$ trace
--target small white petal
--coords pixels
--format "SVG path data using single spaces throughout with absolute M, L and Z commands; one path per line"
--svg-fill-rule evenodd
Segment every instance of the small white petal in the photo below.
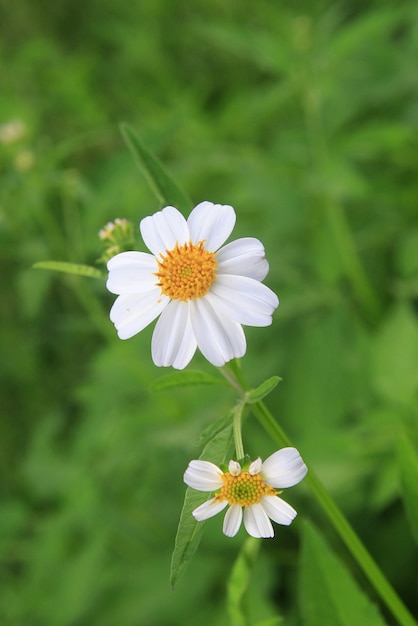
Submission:
M 203 521 L 210 518 L 214 516 L 223 510 L 229 503 L 225 500 L 219 502 L 215 502 L 215 498 L 204 503 L 195 509 L 192 514 L 197 521 Z
M 181 245 L 190 240 L 190 235 L 186 220 L 180 212 L 175 208 L 167 205 L 164 209 L 142 219 L 140 223 L 140 229 L 143 240 L 151 252 L 158 257 L 160 253 L 164 253 L 168 250 L 172 250 L 177 243 Z
M 213 308 L 223 316 L 227 316 L 241 324 L 252 326 L 269 326 L 272 322 L 272 315 L 275 309 L 278 305 L 278 298 L 267 286 L 253 279 L 241 276 L 220 275 L 218 275 L 206 297 L 210 302 Z
M 269 517 L 274 521 L 282 525 L 290 525 L 297 514 L 296 510 L 286 502 L 277 496 L 264 496 L 261 500 L 261 504 Z
M 255 475 L 259 473 L 260 473 L 262 466 L 262 462 L 260 457 L 259 457 L 251 463 L 248 470 L 250 475 Z
M 120 295 L 115 301 L 110 311 L 110 319 L 114 324 L 118 332 L 118 336 L 122 339 L 128 339 L 138 333 L 151 323 L 164 309 L 170 300 L 167 296 L 161 295 L 160 288 L 155 288 L 145 293 L 127 294 Z
M 189 303 L 176 300 L 172 300 L 163 312 L 158 321 L 153 333 L 151 346 L 152 356 L 155 365 L 164 367 L 171 366 L 177 369 L 184 369 L 188 364 L 196 351 L 197 345 L 191 322 L 189 310 Z
M 158 269 L 155 257 L 148 253 L 133 251 L 121 253 L 111 258 L 107 264 L 109 274 L 106 286 L 110 292 L 116 294 L 139 293 L 148 291 L 159 282 L 155 274 Z
M 269 269 L 269 265 L 265 257 L 265 252 L 263 244 L 256 238 L 247 237 L 238 239 L 229 243 L 221 248 L 216 255 L 218 272 L 225 274 L 246 276 L 256 280 L 261 281 L 267 276 Z
M 274 530 L 267 514 L 261 504 L 260 503 L 252 505 L 252 506 L 244 509 L 244 525 L 248 533 L 252 536 L 258 538 L 266 538 L 274 536 Z
M 234 358 L 240 358 L 245 354 L 246 348 L 246 342 L 244 333 L 240 324 L 226 317 L 220 318 L 207 300 L 207 295 L 206 297 L 190 301 L 191 309 L 191 318 L 194 332 L 197 342 L 198 347 L 207 360 L 215 366 L 222 366 L 228 361 Z
M 229 473 L 234 476 L 238 476 L 241 472 L 241 466 L 239 462 L 232 460 L 230 460 L 228 467 Z
M 232 206 L 226 205 L 215 204 L 205 201 L 197 205 L 190 214 L 187 222 L 190 232 L 191 241 L 196 244 L 200 241 L 204 241 L 206 250 L 216 251 L 225 241 L 229 236 L 234 228 L 236 217 L 235 212 Z
M 242 507 L 239 505 L 231 505 L 225 515 L 223 525 L 223 532 L 226 536 L 231 537 L 236 535 L 241 525 L 243 515 L 242 511 Z
M 300 482 L 305 476 L 307 472 L 307 468 L 300 455 L 297 449 L 290 447 L 286 447 L 274 453 L 265 460 L 262 466 L 262 476 L 266 483 L 276 488 L 285 488 L 290 487 Z
M 222 487 L 223 483 L 222 476 L 223 472 L 214 464 L 208 461 L 202 460 L 192 460 L 189 464 L 184 474 L 184 482 L 190 487 L 197 490 L 209 492 L 214 491 Z

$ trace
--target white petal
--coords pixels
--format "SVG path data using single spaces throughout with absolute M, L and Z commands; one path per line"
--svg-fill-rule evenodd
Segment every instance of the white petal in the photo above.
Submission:
M 267 276 L 269 269 L 269 265 L 265 257 L 265 251 L 263 245 L 257 238 L 241 238 L 230 243 L 220 249 L 216 255 L 218 270 L 220 273 L 245 276 L 261 281 Z
M 189 230 L 185 219 L 177 209 L 171 206 L 167 206 L 161 211 L 157 212 L 151 216 L 148 216 L 141 220 L 140 225 L 140 229 L 143 240 L 149 249 L 156 256 L 174 248 L 177 242 L 181 245 L 190 240 Z
M 223 524 L 223 532 L 226 536 L 231 537 L 236 535 L 240 527 L 242 520 L 243 513 L 242 512 L 242 507 L 239 505 L 231 505 L 227 512 L 226 512 Z
M 264 496 L 261 500 L 261 504 L 268 516 L 274 521 L 283 525 L 290 525 L 297 514 L 296 510 L 286 502 L 277 496 Z
M 149 291 L 159 281 L 154 273 L 159 270 L 154 256 L 148 253 L 133 251 L 121 253 L 111 258 L 107 264 L 109 274 L 106 286 L 110 292 L 116 294 L 139 293 Z
M 151 323 L 164 309 L 170 300 L 167 296 L 162 295 L 159 288 L 155 288 L 145 293 L 135 294 L 125 294 L 121 295 L 117 298 L 110 311 L 110 318 L 116 328 L 121 339 L 128 339 L 138 333 Z
M 251 536 L 258 538 L 266 538 L 274 536 L 274 531 L 267 514 L 261 504 L 258 503 L 244 509 L 244 524 L 247 531 Z
M 227 316 L 242 324 L 252 326 L 267 326 L 271 324 L 273 312 L 278 305 L 278 298 L 267 286 L 253 279 L 242 276 L 232 276 L 219 274 L 213 284 L 206 297 L 210 302 L 212 306 L 218 313 L 222 317 Z
M 307 472 L 307 468 L 300 455 L 297 449 L 290 447 L 286 447 L 274 453 L 263 462 L 262 469 L 262 476 L 266 483 L 276 488 L 283 488 L 290 487 L 300 482 L 305 476 Z
M 206 297 L 198 299 L 195 299 L 190 302 L 192 324 L 198 347 L 207 360 L 215 366 L 222 366 L 228 361 L 234 358 L 240 358 L 245 354 L 246 348 L 246 342 L 244 333 L 241 326 L 234 321 L 226 317 L 220 318 L 210 305 Z
M 251 463 L 248 471 L 250 475 L 255 475 L 259 473 L 260 473 L 262 466 L 262 462 L 260 457 L 259 457 Z
M 172 300 L 163 312 L 156 325 L 152 338 L 151 348 L 153 361 L 158 366 L 172 366 L 177 369 L 181 369 L 185 368 L 192 358 L 196 350 L 197 344 L 191 322 L 189 310 L 189 303 L 175 300 Z
M 194 243 L 201 241 L 205 241 L 205 249 L 212 251 L 216 251 L 225 241 L 229 236 L 234 228 L 236 217 L 235 212 L 232 206 L 226 205 L 215 204 L 205 201 L 197 205 L 191 213 L 187 221 L 190 232 L 191 241 Z
M 222 511 L 229 503 L 225 500 L 216 503 L 213 499 L 204 503 L 195 509 L 192 514 L 197 521 L 203 521 L 212 517 Z
M 239 462 L 232 460 L 231 459 L 228 465 L 228 470 L 231 475 L 236 476 L 240 475 L 241 473 L 241 466 Z
M 222 474 L 223 474 L 222 470 L 214 464 L 208 461 L 202 460 L 192 460 L 189 464 L 184 474 L 184 482 L 191 488 L 201 491 L 215 491 L 223 486 Z

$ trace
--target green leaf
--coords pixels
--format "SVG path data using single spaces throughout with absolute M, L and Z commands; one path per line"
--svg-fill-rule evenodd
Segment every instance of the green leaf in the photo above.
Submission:
M 246 400 L 246 404 L 254 404 L 262 400 L 266 396 L 273 391 L 273 390 L 282 379 L 277 376 L 273 376 L 262 383 L 256 388 L 249 391 Z
M 264 619 L 260 622 L 258 622 L 253 626 L 277 626 L 278 623 L 279 625 L 282 620 L 283 622 L 283 618 L 278 615 L 277 617 L 269 617 L 268 619 Z
M 233 421 L 234 414 L 234 410 L 231 410 L 225 415 L 211 423 L 201 434 L 198 441 L 198 445 L 204 446 L 224 429 L 231 425 Z
M 373 358 L 373 370 L 374 386 L 382 396 L 396 403 L 411 405 L 415 403 L 418 384 L 418 379 L 416 374 L 418 367 L 418 326 L 415 313 L 408 305 L 401 303 L 395 306 L 388 314 L 375 340 Z
M 136 162 L 143 173 L 152 190 L 162 205 L 171 205 L 175 207 L 184 214 L 188 214 L 192 208 L 192 202 L 184 192 L 167 172 L 160 161 L 142 142 L 135 134 L 129 125 L 125 124 L 120 125 L 121 132 L 125 141 L 132 153 Z
M 400 440 L 398 451 L 399 455 L 400 479 L 401 481 L 402 497 L 407 517 L 413 537 L 418 544 L 418 455 L 409 441 L 405 437 Z
M 150 387 L 151 391 L 155 392 L 176 387 L 203 385 L 219 385 L 226 386 L 229 384 L 224 380 L 196 370 L 188 370 L 184 371 L 171 373 L 156 380 Z
M 351 575 L 332 552 L 318 531 L 312 525 L 305 523 L 303 530 L 300 585 L 299 589 L 303 622 L 304 626 L 322 626 L 330 624 L 334 626 L 385 626 L 386 624 L 376 608 L 362 591 Z
M 187 487 L 185 499 L 180 519 L 175 541 L 175 545 L 172 557 L 170 577 L 171 586 L 175 586 L 187 568 L 198 547 L 203 533 L 205 522 L 197 522 L 192 515 L 192 511 L 198 506 L 210 498 L 210 494 L 197 491 Z M 229 427 L 224 429 L 207 444 L 199 458 L 209 460 L 218 465 L 226 462 L 228 454 L 232 441 L 232 424 Z
M 248 626 L 250 622 L 249 617 L 249 593 L 252 589 L 253 584 L 250 587 L 250 581 L 253 574 L 261 544 L 261 541 L 252 537 L 248 537 L 242 546 L 238 556 L 233 566 L 227 585 L 227 608 L 229 615 L 231 626 Z M 278 616 L 258 620 L 254 626 L 277 626 L 280 622 L 282 618 Z
M 95 267 L 86 265 L 60 261 L 44 261 L 35 263 L 32 267 L 35 269 L 43 269 L 87 277 L 99 279 L 104 279 L 106 275 L 104 272 Z
M 232 626 L 248 626 L 248 621 L 246 616 L 246 612 L 243 606 L 243 602 L 249 583 L 251 574 L 260 546 L 260 541 L 249 536 L 245 541 L 233 566 L 227 586 L 227 608 Z

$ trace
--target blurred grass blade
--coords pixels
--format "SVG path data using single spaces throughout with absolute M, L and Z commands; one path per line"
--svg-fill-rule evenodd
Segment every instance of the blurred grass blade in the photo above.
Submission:
M 243 604 L 244 597 L 248 588 L 252 570 L 260 548 L 260 541 L 249 536 L 244 543 L 234 564 L 227 585 L 227 607 L 231 625 L 234 626 L 249 626 L 249 624 Z
M 190 370 L 186 371 L 176 372 L 164 376 L 158 379 L 151 384 L 150 389 L 151 391 L 155 392 L 176 387 L 180 387 L 202 385 L 216 385 L 227 386 L 228 383 L 224 380 L 196 370 Z
M 231 626 L 249 626 L 245 611 L 243 607 L 243 600 L 248 587 L 252 569 L 259 551 L 260 541 L 250 537 L 245 541 L 235 562 L 227 586 L 227 605 Z
M 59 261 L 44 261 L 35 263 L 32 267 L 35 269 L 44 269 L 52 271 L 56 271 L 69 274 L 100 279 L 104 279 L 106 275 L 100 270 L 92 266 Z
M 231 626 L 249 626 L 248 609 L 246 605 L 247 595 L 251 577 L 258 555 L 261 544 L 261 540 L 249 536 L 244 543 L 234 564 L 227 585 L 227 607 Z M 277 626 L 281 620 L 281 616 L 275 616 L 257 622 L 254 626 Z
M 172 557 L 170 578 L 170 582 L 173 588 L 182 576 L 195 553 L 202 537 L 205 522 L 197 522 L 192 515 L 192 511 L 198 506 L 210 498 L 210 494 L 201 492 L 188 488 L 186 494 L 175 541 L 175 545 Z M 232 424 L 223 430 L 207 444 L 199 458 L 208 460 L 218 465 L 225 462 L 232 442 Z
M 361 590 L 356 582 L 331 551 L 318 531 L 312 525 L 305 523 L 303 531 L 301 572 L 300 581 L 300 595 L 303 624 L 307 626 L 323 626 L 328 623 L 337 626 L 353 626 L 354 624 L 372 626 L 383 626 L 387 624 L 380 615 L 376 607 Z
M 402 492 L 402 497 L 407 517 L 412 534 L 418 544 L 418 457 L 411 443 L 404 437 L 400 441 L 398 454 L 399 458 L 400 473 Z
M 136 162 L 146 178 L 153 192 L 162 206 L 171 205 L 175 207 L 182 213 L 187 215 L 193 207 L 191 201 L 185 193 L 167 172 L 160 161 L 143 143 L 134 132 L 129 125 L 124 123 L 120 125 L 121 132 L 125 141 L 132 153 Z

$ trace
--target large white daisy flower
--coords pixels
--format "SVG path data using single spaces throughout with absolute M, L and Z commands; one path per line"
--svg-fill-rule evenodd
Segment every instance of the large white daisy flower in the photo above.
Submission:
M 278 305 L 278 298 L 268 287 L 261 283 L 269 269 L 261 242 L 254 238 L 241 238 L 221 247 L 233 230 L 236 217 L 232 206 L 215 204 L 206 201 L 197 205 L 186 220 L 176 208 L 169 206 L 140 222 L 140 230 L 144 241 L 151 253 L 132 251 L 120 253 L 109 260 L 107 289 L 118 296 L 109 314 L 121 339 L 127 339 L 138 333 L 159 316 L 152 338 L 152 358 L 156 365 L 183 369 L 190 361 L 198 347 L 208 361 L 217 366 L 221 366 L 231 359 L 243 356 L 246 350 L 245 336 L 241 325 L 264 326 L 271 324 L 273 312 Z
M 278 496 L 281 492 L 276 490 L 296 485 L 306 476 L 307 468 L 296 448 L 288 447 L 275 452 L 263 462 L 258 458 L 246 468 L 242 468 L 239 462 L 230 460 L 227 472 L 223 472 L 218 466 L 208 461 L 198 460 L 191 461 L 184 475 L 184 481 L 190 487 L 200 491 L 215 492 L 215 496 L 195 509 L 192 514 L 197 521 L 203 521 L 215 515 L 230 505 L 224 517 L 223 533 L 230 538 L 236 535 L 243 519 L 245 528 L 250 535 L 257 538 L 274 536 L 274 531 L 270 519 L 282 525 L 290 525 L 297 513 L 292 507 Z

